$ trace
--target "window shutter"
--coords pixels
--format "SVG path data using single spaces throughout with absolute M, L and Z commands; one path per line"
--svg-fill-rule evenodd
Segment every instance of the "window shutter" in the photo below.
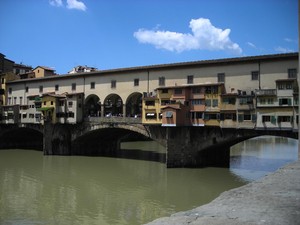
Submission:
M 279 99 L 279 105 L 282 105 L 282 99 Z
M 271 116 L 271 122 L 272 124 L 276 124 L 276 116 Z
M 257 115 L 256 114 L 252 114 L 252 122 L 256 122 L 257 119 Z
M 291 99 L 288 99 L 288 104 L 290 107 L 292 103 Z
M 243 114 L 239 114 L 238 116 L 238 120 L 239 122 L 243 122 L 244 119 Z

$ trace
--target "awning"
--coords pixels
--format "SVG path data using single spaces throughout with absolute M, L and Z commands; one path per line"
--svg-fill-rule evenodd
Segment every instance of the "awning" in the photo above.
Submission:
M 53 107 L 43 107 L 41 108 L 37 108 L 37 111 L 45 111 L 52 110 L 55 108 Z

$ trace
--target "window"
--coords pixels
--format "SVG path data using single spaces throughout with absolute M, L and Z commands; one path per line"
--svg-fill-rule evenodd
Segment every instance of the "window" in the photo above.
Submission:
M 272 105 L 274 103 L 274 99 L 272 98 L 268 98 L 267 100 L 269 105 Z
M 235 105 L 236 101 L 236 98 L 226 97 L 223 98 L 223 103 L 228 104 L 230 104 Z
M 68 117 L 70 118 L 74 118 L 75 115 L 74 112 L 68 112 Z
M 286 89 L 292 89 L 293 88 L 291 83 L 287 83 L 286 85 Z
M 279 99 L 279 105 L 289 105 L 290 107 L 291 103 L 291 99 L 287 98 L 282 98 L 284 99 Z
M 165 77 L 159 77 L 159 86 L 165 86 Z
M 247 121 L 251 120 L 251 114 L 244 114 L 244 118 L 242 119 L 247 120 L 249 120 Z
M 20 105 L 23 105 L 23 97 L 19 97 Z
M 55 91 L 59 91 L 59 85 L 57 83 L 55 86 Z
M 266 99 L 264 98 L 260 98 L 259 100 L 260 104 L 264 105 L 265 103 L 266 105 Z
M 145 104 L 147 106 L 154 106 L 155 105 L 155 101 L 146 101 Z
M 205 106 L 210 107 L 211 105 L 211 101 L 212 100 L 208 99 L 206 100 L 205 101 Z
M 5 83 L 5 79 L 3 78 L 1 78 L 1 83 L 4 84 Z
M 281 83 L 279 84 L 278 85 L 278 89 L 281 90 L 285 89 L 284 85 L 285 84 Z
M 288 78 L 297 78 L 297 69 L 293 68 L 294 69 L 288 69 Z
M 218 82 L 225 82 L 225 73 L 218 73 L 217 78 L 218 76 Z
M 112 80 L 111 83 L 111 88 L 116 88 L 116 80 Z
M 51 101 L 51 105 L 53 105 L 53 101 Z
M 291 116 L 278 116 L 278 122 L 291 122 L 292 121 Z
M 214 99 L 212 100 L 213 106 L 214 107 L 218 107 L 218 99 Z
M 134 86 L 139 86 L 139 79 L 134 79 Z
M 8 90 L 8 94 L 12 94 L 12 88 L 9 88 Z
M 182 94 L 182 89 L 175 89 L 174 92 L 175 96 L 176 95 Z
M 43 86 L 39 86 L 39 92 L 42 93 L 43 91 Z
M 251 76 L 251 80 L 259 80 L 259 72 L 257 71 L 252 71 Z
M 198 94 L 201 93 L 201 88 L 199 87 L 193 87 L 192 90 L 193 95 L 194 94 Z
M 148 119 L 156 119 L 157 117 L 156 113 L 154 112 L 148 112 L 150 113 L 146 113 L 145 118 Z
M 64 106 L 64 100 L 60 100 L 59 102 L 59 106 Z
M 91 82 L 90 85 L 90 89 L 95 89 L 95 82 Z
M 193 84 L 194 75 L 193 77 L 193 75 L 189 75 L 188 77 L 187 75 L 187 84 Z
M 29 87 L 27 85 L 25 88 L 25 92 L 28 93 L 29 91 Z
M 72 83 L 72 91 L 76 91 L 76 83 Z
M 262 122 L 271 122 L 271 116 L 262 116 Z
M 200 99 L 192 99 L 191 101 L 191 105 L 204 105 L 205 104 L 204 100 Z
M 167 94 L 168 93 L 168 89 L 162 89 L 162 93 Z
M 71 101 L 68 102 L 68 107 L 71 108 L 73 107 L 73 102 Z

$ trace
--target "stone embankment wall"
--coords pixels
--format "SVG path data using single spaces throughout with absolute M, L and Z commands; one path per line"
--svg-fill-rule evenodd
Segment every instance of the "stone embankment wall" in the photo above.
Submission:
M 284 225 L 299 225 L 300 217 L 300 160 L 288 165 L 269 175 L 257 181 L 255 181 L 239 188 L 233 189 L 222 194 L 212 202 L 189 211 L 177 213 L 169 217 L 158 219 L 147 224 L 148 225 L 221 225 Z

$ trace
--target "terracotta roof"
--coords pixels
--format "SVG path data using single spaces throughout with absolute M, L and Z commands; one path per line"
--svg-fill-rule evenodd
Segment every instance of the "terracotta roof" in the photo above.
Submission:
M 108 75 L 114 73 L 126 73 L 140 71 L 148 71 L 168 69 L 173 68 L 196 67 L 201 67 L 215 65 L 227 65 L 241 63 L 260 62 L 265 61 L 284 60 L 293 59 L 298 60 L 298 52 L 294 52 L 296 53 L 276 54 L 269 55 L 253 56 L 244 57 L 230 58 L 220 59 L 206 60 L 186 62 L 175 63 L 167 64 L 163 64 L 144 66 L 132 67 L 126 68 L 122 68 L 103 70 L 90 72 L 70 74 L 66 74 L 54 76 L 40 78 L 30 79 L 30 82 L 37 82 L 42 80 L 61 79 L 67 79 L 72 77 L 89 76 L 101 76 Z M 19 80 L 9 82 L 11 83 L 23 82 L 27 80 L 25 79 L 21 81 Z M 52 70 L 54 69 L 49 68 Z

